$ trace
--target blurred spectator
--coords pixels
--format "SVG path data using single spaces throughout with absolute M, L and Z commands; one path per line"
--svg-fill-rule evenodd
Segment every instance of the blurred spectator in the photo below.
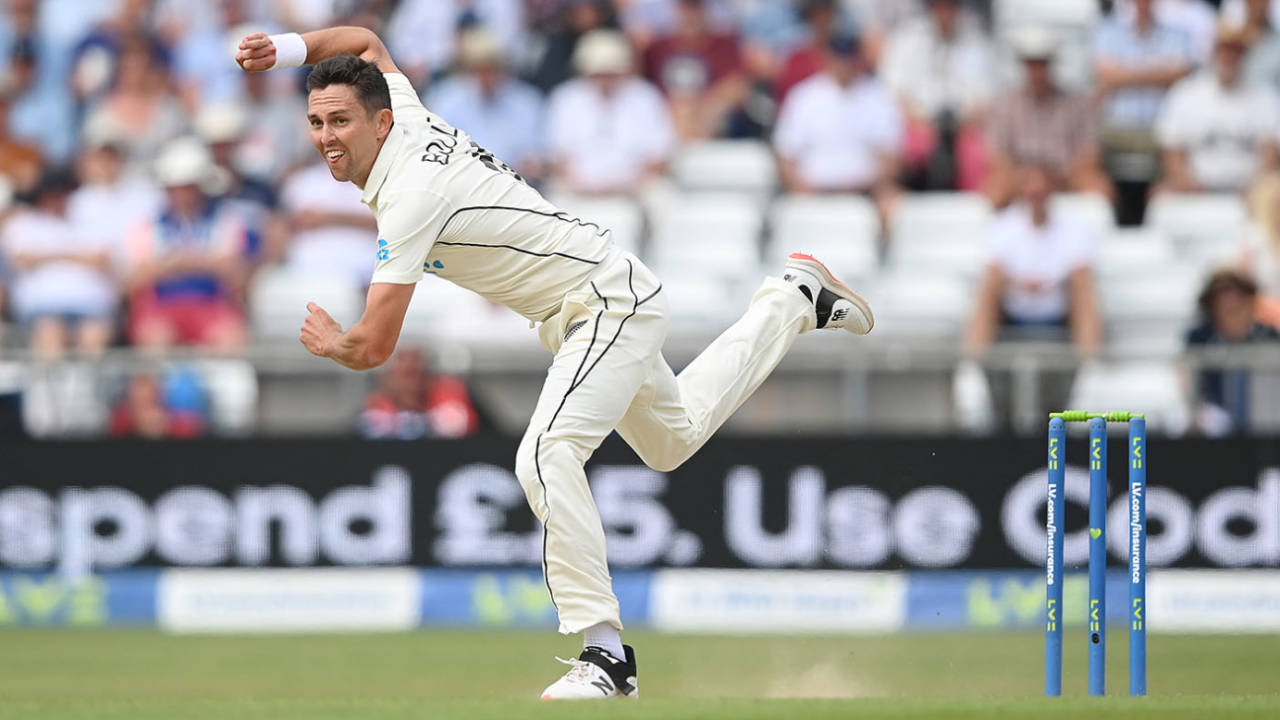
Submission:
M 236 216 L 221 212 L 212 197 L 226 185 L 207 148 L 194 138 L 181 137 L 166 145 L 156 163 L 156 176 L 165 190 L 165 203 L 158 215 L 135 227 L 127 237 L 126 258 L 129 273 L 130 301 L 129 336 L 134 343 L 152 349 L 165 348 L 177 343 L 198 345 L 224 350 L 239 348 L 245 340 L 245 326 L 238 300 L 245 281 L 245 230 Z
M 282 25 L 294 31 L 303 32 L 333 26 L 342 14 L 344 6 L 352 4 L 343 0 L 273 0 L 275 14 Z M 447 4 L 450 0 L 439 0 L 441 4 Z
M 310 142 L 306 119 L 306 104 L 301 92 L 297 74 L 280 71 L 267 73 L 245 73 L 244 84 L 246 94 L 239 102 L 246 115 L 245 130 L 234 161 L 241 173 L 262 182 L 274 183 L 290 171 L 313 158 L 314 148 Z
M 361 190 L 353 184 L 335 181 L 325 162 L 321 160 L 290 175 L 284 182 L 281 193 L 281 204 L 292 233 L 286 253 L 286 264 L 295 270 L 348 283 L 353 289 L 366 287 L 372 273 L 375 257 L 377 230 L 376 220 L 361 201 Z
M 990 229 L 988 239 L 989 264 L 977 294 L 974 313 L 966 338 L 966 349 L 971 356 L 981 356 L 992 343 L 1001 327 L 1016 329 L 1066 328 L 1077 350 L 1086 357 L 1095 355 L 1103 340 L 1102 324 L 1093 271 L 1099 244 L 1088 226 L 1067 215 L 1051 212 L 1049 203 L 1053 189 L 1053 169 L 1040 166 L 1026 166 L 1018 171 L 1016 187 L 1020 189 L 1021 201 L 1002 211 Z
M 89 112 L 89 122 L 112 122 L 122 130 L 127 162 L 133 171 L 144 172 L 154 161 L 161 147 L 182 132 L 186 124 L 181 106 L 168 90 L 167 66 L 161 53 L 142 36 L 129 36 L 121 48 L 114 82 L 111 89 Z
M 241 144 L 245 136 L 247 116 L 239 103 L 215 103 L 204 106 L 195 119 L 195 127 L 199 136 L 208 146 L 214 162 L 227 181 L 227 187 L 220 197 L 221 210 L 237 215 L 246 232 L 246 256 L 255 262 L 267 257 L 277 259 L 279 249 L 284 247 L 286 229 L 274 211 L 278 204 L 274 184 L 254 176 L 246 175 L 241 169 L 247 162 Z M 273 252 L 266 252 L 268 244 Z M 247 160 L 252 167 L 253 160 Z
M 1206 63 L 1212 54 L 1216 27 L 1218 22 L 1217 1 L 1199 0 L 1156 0 L 1155 13 L 1158 21 L 1165 25 L 1182 30 L 1190 40 L 1193 55 L 1197 65 Z M 1133 7 L 1135 0 L 1121 0 L 1123 15 L 1126 20 L 1136 12 Z
M 67 214 L 78 232 L 87 238 L 93 238 L 117 257 L 123 248 L 125 235 L 140 221 L 158 212 L 163 198 L 160 189 L 147 177 L 126 177 L 123 173 L 124 134 L 107 121 L 87 123 L 84 128 L 81 154 L 76 164 L 81 185 L 70 195 Z
M 737 37 L 729 32 L 712 32 L 704 0 L 677 0 L 678 22 L 674 29 L 657 37 L 648 47 L 644 56 L 645 76 L 665 92 L 678 137 L 686 141 L 704 139 L 723 135 L 740 136 L 748 133 L 743 129 L 742 104 L 749 89 Z M 730 125 L 735 119 L 739 128 L 735 129 Z
M 511 166 L 527 180 L 536 181 L 543 175 L 544 105 L 542 97 L 535 88 L 510 76 L 503 67 L 503 53 L 496 36 L 484 28 L 476 27 L 463 32 L 459 41 L 459 63 L 464 74 L 451 76 L 434 87 L 425 104 L 452 125 L 461 128 L 478 143 Z
M 71 161 L 76 139 L 74 109 L 65 87 L 55 83 L 41 82 L 40 59 L 35 38 L 23 37 L 15 42 L 10 53 L 9 75 L 6 79 L 7 89 L 12 95 L 12 106 L 8 120 L 8 128 L 15 136 L 35 143 L 53 164 L 65 164 Z
M 994 205 L 1001 208 L 1015 195 L 1016 168 L 1023 165 L 1045 166 L 1051 171 L 1055 190 L 1096 193 L 1111 197 L 1112 186 L 1100 166 L 1098 129 L 1093 105 L 1087 97 L 1066 92 L 1056 86 L 1051 74 L 1051 63 L 1057 42 L 1048 31 L 1040 27 L 1030 26 L 1019 29 L 1010 40 L 1021 61 L 1025 74 L 1024 86 L 997 100 L 994 105 L 988 130 L 991 156 L 991 166 L 986 190 Z
M 740 12 L 741 16 L 738 28 L 744 65 L 749 75 L 767 81 L 771 94 L 780 69 L 792 52 L 807 44 L 808 30 L 802 14 L 810 0 L 787 0 L 783 2 L 756 3 L 745 6 Z
M 128 378 L 122 395 L 111 411 L 108 423 L 109 434 L 113 437 L 139 437 L 153 439 L 198 437 L 204 433 L 208 423 L 206 394 L 194 372 L 182 368 L 175 368 L 165 373 L 163 379 L 152 373 L 139 373 Z
M 779 160 L 781 177 L 785 190 L 794 193 L 834 192 L 856 192 L 872 196 L 884 217 L 896 192 L 898 153 L 902 143 L 903 120 L 891 96 L 867 65 L 857 39 L 852 36 L 838 36 L 829 43 L 825 71 L 797 85 L 782 106 L 773 141 Z
M 173 50 L 174 76 L 186 108 L 197 108 L 207 104 L 229 102 L 239 98 L 246 74 L 228 56 L 228 50 L 236 29 L 251 22 L 246 0 L 221 0 L 209 4 L 209 18 L 191 17 L 189 8 L 182 14 L 172 10 L 175 37 L 170 44 Z M 270 26 L 254 23 L 255 28 L 268 32 L 275 32 Z
M 1094 38 L 1098 97 L 1105 101 L 1102 117 L 1102 139 L 1104 163 L 1120 194 L 1119 220 L 1125 224 L 1139 224 L 1150 184 L 1158 172 L 1159 152 L 1153 128 L 1168 88 L 1193 70 L 1194 60 L 1190 40 L 1182 29 L 1166 25 L 1156 17 L 1153 0 L 1133 0 L 1134 13 L 1131 19 L 1112 16 L 1101 25 Z
M 677 32 L 683 19 L 678 5 L 682 0 L 614 0 L 624 30 L 635 46 L 643 52 L 657 38 Z M 731 32 L 736 28 L 737 18 L 733 0 L 705 0 L 712 29 L 716 32 Z
M 72 347 L 85 354 L 98 355 L 107 347 L 113 334 L 118 295 L 110 270 L 109 248 L 102 237 L 80 233 L 67 217 L 67 199 L 75 184 L 70 172 L 52 169 L 44 175 L 36 191 L 34 207 L 19 211 L 8 219 L 3 229 L 3 247 L 13 280 L 12 294 L 15 318 L 29 331 L 33 350 L 42 358 L 56 358 Z
M 822 71 L 825 67 L 828 48 L 832 39 L 843 31 L 851 29 L 852 25 L 842 17 L 837 0 L 797 0 L 806 29 L 806 40 L 791 52 L 778 71 L 774 84 L 775 96 L 780 104 L 785 101 L 788 94 L 797 84 Z
M 1187 334 L 1188 349 L 1261 343 L 1274 343 L 1280 340 L 1280 334 L 1275 327 L 1259 324 L 1255 319 L 1255 304 L 1258 293 L 1257 285 L 1248 276 L 1232 270 L 1221 270 L 1210 278 L 1199 298 L 1201 323 Z M 1195 384 L 1197 426 L 1205 435 L 1216 436 L 1249 431 L 1251 415 L 1251 372 L 1247 369 L 1204 369 L 1199 372 Z
M 119 0 L 112 11 L 92 27 L 89 33 L 83 37 L 75 48 L 71 74 L 71 86 L 78 100 L 89 102 L 96 100 L 117 81 L 126 48 L 131 45 L 140 45 L 155 63 L 167 67 L 170 58 L 160 39 L 153 34 L 153 0 Z
M 459 30 L 476 25 L 486 26 L 499 38 L 500 46 L 506 50 L 508 60 L 514 63 L 521 61 L 517 51 L 523 47 L 524 13 L 522 0 L 402 0 L 387 23 L 386 44 L 398 67 L 420 88 L 427 87 L 429 79 L 446 71 L 456 53 L 457 34 Z
M 981 124 L 996 87 L 996 70 L 991 43 L 976 22 L 965 22 L 960 13 L 960 0 L 928 0 L 928 15 L 905 23 L 889 37 L 879 68 L 882 80 L 896 96 L 908 123 L 904 164 L 909 187 L 919 190 L 978 189 L 984 163 Z
M 12 92 L 0 88 L 0 174 L 10 179 L 17 193 L 31 192 L 39 181 L 43 165 L 43 159 L 38 148 L 14 137 L 8 130 L 13 100 Z
M 1163 150 L 1163 176 L 1158 192 L 1224 192 L 1243 191 L 1262 175 L 1277 167 L 1276 136 L 1280 113 L 1275 97 L 1267 87 L 1246 84 L 1241 73 L 1245 38 L 1241 29 L 1224 26 L 1219 32 L 1212 67 L 1179 82 L 1172 88 L 1157 121 L 1156 135 Z
M 478 418 L 464 383 L 455 377 L 430 374 L 423 354 L 416 349 L 406 348 L 398 351 L 381 378 L 378 388 L 369 397 L 358 422 L 361 436 L 377 439 L 413 440 L 430 437 L 457 438 L 473 434 L 478 426 Z
M 548 99 L 548 151 L 553 163 L 553 178 L 560 190 L 583 194 L 635 193 L 662 174 L 674 148 L 674 129 L 661 93 L 646 81 L 635 76 L 630 46 L 619 32 L 598 29 L 583 37 L 575 51 L 574 63 L 580 77 L 558 87 Z
M 559 14 L 561 21 L 546 33 L 543 46 L 534 63 L 529 78 L 532 83 L 544 92 L 548 92 L 574 75 L 573 54 L 580 38 L 593 30 L 607 28 L 616 28 L 616 19 L 610 0 L 566 0 Z
M 1268 0 L 1248 0 L 1244 4 L 1244 11 L 1239 22 L 1243 27 L 1249 45 L 1244 60 L 1242 71 L 1246 83 L 1268 86 L 1275 93 L 1280 94 L 1280 33 L 1268 14 L 1269 5 Z

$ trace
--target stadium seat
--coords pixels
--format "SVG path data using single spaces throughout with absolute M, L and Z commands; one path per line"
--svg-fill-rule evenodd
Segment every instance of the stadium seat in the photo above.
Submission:
M 871 304 L 876 316 L 875 332 L 878 336 L 917 337 L 957 337 L 962 333 L 971 313 L 973 290 L 973 283 L 953 275 L 903 271 L 881 275 L 863 294 Z
M 454 322 L 470 323 L 480 316 L 480 307 L 484 302 L 483 298 L 446 280 L 429 276 L 418 282 L 408 308 L 402 330 L 402 335 L 416 339 L 436 339 L 447 336 L 452 332 Z
M 909 194 L 903 197 L 893 219 L 889 250 L 890 263 L 896 271 L 947 272 L 973 278 L 979 273 L 986 259 L 985 232 L 992 217 L 990 204 L 980 195 L 964 193 Z
M 1166 194 L 1155 197 L 1147 211 L 1147 225 L 1162 233 L 1172 241 L 1179 258 L 1199 265 L 1206 270 L 1218 265 L 1230 263 L 1238 258 L 1250 228 L 1247 209 L 1243 200 L 1235 194 Z
M 1089 363 L 1082 367 L 1075 377 L 1067 403 L 1069 407 L 1101 411 L 1131 411 L 1145 413 L 1149 429 L 1176 435 L 1186 431 L 1190 420 L 1190 412 L 1178 368 L 1173 361 L 1124 361 L 1109 363 Z
M 254 278 L 249 289 L 249 312 L 252 328 L 258 337 L 268 339 L 296 339 L 300 327 L 307 316 L 306 303 L 313 301 L 325 309 L 334 319 L 345 327 L 358 320 L 363 310 L 363 297 L 352 285 L 349 276 L 325 277 L 309 273 L 301 273 L 278 267 L 267 267 L 260 270 Z
M 760 268 L 760 237 L 764 222 L 760 203 L 743 194 L 695 193 L 679 195 L 663 202 L 652 218 L 653 230 L 646 259 L 653 261 L 654 267 L 664 272 L 694 269 L 707 276 L 735 283 L 755 278 Z
M 670 336 L 708 338 L 718 334 L 730 325 L 746 307 L 746 302 L 728 302 L 727 298 L 741 299 L 743 288 L 732 288 L 725 283 L 688 271 L 663 273 L 662 282 L 669 308 Z
M 678 186 L 686 190 L 701 191 L 739 191 L 761 196 L 771 195 L 778 183 L 776 161 L 767 143 L 754 140 L 714 140 L 683 145 L 677 154 L 672 164 L 672 175 Z
M 775 202 L 770 212 L 771 239 L 766 247 L 766 269 L 780 267 L 791 252 L 807 252 L 817 257 L 843 279 L 852 281 L 872 274 L 877 268 L 877 241 L 880 225 L 875 207 L 868 199 L 858 196 L 783 196 Z
M 1116 351 L 1148 355 L 1174 355 L 1182 348 L 1183 336 L 1195 317 L 1200 274 L 1197 268 L 1183 264 L 1173 264 L 1162 268 L 1159 272 L 1127 275 L 1103 275 L 1100 286 L 1103 314 L 1107 325 L 1109 342 Z
M 632 199 L 625 197 L 594 197 L 566 194 L 555 194 L 549 198 L 551 202 L 575 217 L 579 218 L 586 222 L 592 222 L 610 230 L 614 241 L 618 246 L 639 255 L 641 249 L 644 230 L 644 215 L 639 205 Z
M 1126 228 L 1113 231 L 1100 242 L 1097 269 L 1099 275 L 1104 278 L 1121 278 L 1157 275 L 1165 268 L 1174 265 L 1176 261 L 1172 245 L 1160 232 L 1148 229 L 1130 229 Z
M 1115 232 L 1116 224 L 1113 209 L 1104 197 L 1091 193 L 1061 193 L 1054 196 L 1051 201 L 1051 213 L 1071 218 L 1083 224 L 1092 230 L 1100 244 Z
M 257 376 L 253 366 L 248 361 L 237 359 L 205 359 L 194 362 L 194 367 L 208 393 L 211 430 L 220 435 L 247 435 L 256 428 L 259 390 Z

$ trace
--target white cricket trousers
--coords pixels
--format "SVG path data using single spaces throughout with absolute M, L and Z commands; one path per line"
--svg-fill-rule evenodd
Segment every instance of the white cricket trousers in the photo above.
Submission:
M 560 633 L 576 633 L 603 621 L 621 630 L 618 601 L 612 590 L 602 524 L 585 475 L 584 463 L 615 427 L 648 466 L 669 472 L 687 460 L 769 375 L 799 335 L 817 324 L 811 303 L 791 285 L 777 278 L 765 278 L 744 315 L 676 376 L 660 353 L 668 330 L 667 303 L 656 276 L 631 253 L 616 250 L 592 275 L 584 287 L 567 295 L 558 314 L 540 325 L 540 342 L 555 355 L 532 418 L 517 452 L 516 471 L 531 507 L 543 526 L 542 559 L 545 581 L 558 614 Z

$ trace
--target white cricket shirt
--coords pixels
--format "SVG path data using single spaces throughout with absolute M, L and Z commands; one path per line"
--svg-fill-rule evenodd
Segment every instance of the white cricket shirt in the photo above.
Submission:
M 386 73 L 395 122 L 372 168 L 361 199 L 374 212 L 378 226 L 377 261 L 371 283 L 415 284 L 426 273 L 436 274 L 514 311 L 532 321 L 544 320 L 557 312 L 566 294 L 582 285 L 594 268 L 614 250 L 609 231 L 573 217 L 551 204 L 500 161 L 475 144 L 468 135 L 427 110 L 405 75 Z

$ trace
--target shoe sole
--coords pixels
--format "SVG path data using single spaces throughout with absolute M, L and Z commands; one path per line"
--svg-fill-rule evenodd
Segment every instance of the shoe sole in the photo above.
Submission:
M 874 327 L 875 321 L 873 313 L 868 302 L 857 293 L 835 277 L 833 273 L 819 260 L 809 255 L 801 253 L 793 253 L 788 257 L 787 266 L 804 270 L 818 277 L 828 289 L 854 305 L 862 314 L 867 321 L 867 332 L 859 333 L 848 327 L 844 328 L 855 334 L 863 335 L 869 333 Z

